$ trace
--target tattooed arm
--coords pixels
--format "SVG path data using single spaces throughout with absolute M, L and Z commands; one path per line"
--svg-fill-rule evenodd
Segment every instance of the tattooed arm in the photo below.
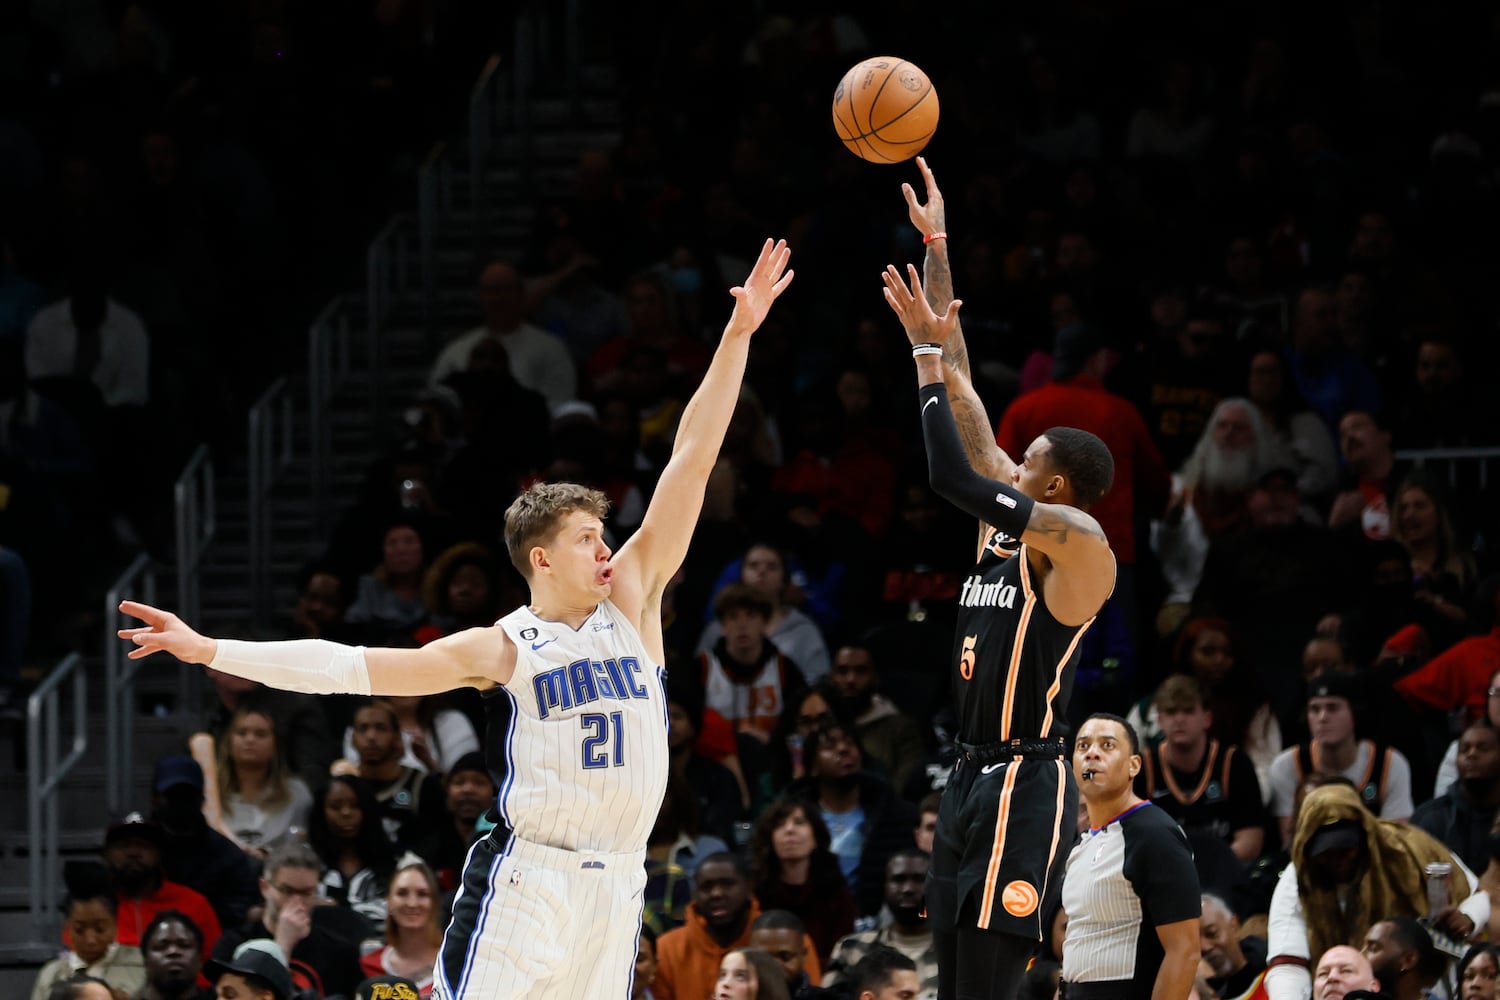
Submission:
M 971 366 L 963 331 L 956 319 L 946 343 L 943 357 L 944 383 L 966 455 L 979 473 L 1007 482 L 1014 468 L 1014 461 L 996 444 L 993 426 L 972 383 Z M 945 315 L 954 293 L 947 238 L 927 241 L 923 270 L 926 300 L 934 320 Z M 902 191 L 907 203 L 911 222 L 925 236 L 946 231 L 945 203 L 925 158 L 918 157 L 916 162 L 925 182 L 927 202 L 919 203 L 911 184 L 902 184 Z

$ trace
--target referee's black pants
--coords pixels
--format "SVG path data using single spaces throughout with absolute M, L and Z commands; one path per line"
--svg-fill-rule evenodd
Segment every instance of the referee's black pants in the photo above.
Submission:
M 957 928 L 950 931 L 933 930 L 939 968 L 938 1000 L 1014 1000 L 1018 993 L 1030 959 L 1038 945 L 1038 941 L 1011 934 L 979 928 L 977 904 L 972 897 L 962 906 Z

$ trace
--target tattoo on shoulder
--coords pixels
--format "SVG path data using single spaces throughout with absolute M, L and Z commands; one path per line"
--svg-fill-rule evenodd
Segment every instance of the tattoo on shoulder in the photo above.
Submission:
M 1059 544 L 1066 544 L 1072 534 L 1105 540 L 1105 534 L 1095 519 L 1078 509 L 1064 505 L 1038 504 L 1034 508 L 1027 527 L 1030 531 L 1053 538 Z

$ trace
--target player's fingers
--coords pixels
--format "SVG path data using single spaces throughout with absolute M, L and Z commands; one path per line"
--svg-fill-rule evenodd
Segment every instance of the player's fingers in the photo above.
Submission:
M 902 188 L 902 192 L 905 200 L 911 210 L 920 211 L 921 207 L 914 190 L 910 184 L 903 183 Z
M 884 276 L 888 286 L 903 304 L 910 302 L 911 294 L 899 272 L 894 265 L 889 265 Z
M 920 274 L 915 265 L 909 263 L 907 266 L 910 278 L 910 282 L 912 293 L 914 298 L 923 298 L 923 293 Z
M 945 322 L 956 322 L 959 310 L 962 304 L 962 300 L 958 299 L 954 299 L 949 304 L 944 317 Z
M 936 188 L 934 175 L 928 166 L 924 157 L 919 156 L 917 159 L 917 165 L 924 179 L 930 196 L 935 193 Z
M 772 291 L 774 295 L 779 295 L 792 281 L 795 275 L 795 270 L 788 270 L 773 287 Z
M 165 614 L 152 606 L 129 600 L 122 600 L 117 608 L 122 613 L 150 622 L 161 621 Z

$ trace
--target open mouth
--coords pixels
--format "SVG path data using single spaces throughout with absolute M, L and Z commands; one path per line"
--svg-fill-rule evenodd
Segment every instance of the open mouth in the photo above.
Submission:
M 613 570 L 612 567 L 606 567 L 600 571 L 597 578 L 599 585 L 609 585 L 612 581 Z

